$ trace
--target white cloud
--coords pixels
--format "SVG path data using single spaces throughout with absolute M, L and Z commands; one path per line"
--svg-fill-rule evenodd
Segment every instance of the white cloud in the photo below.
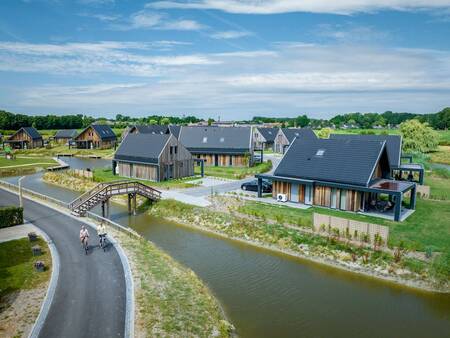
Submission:
M 115 21 L 109 24 L 109 28 L 116 30 L 120 30 L 124 31 L 138 29 L 172 30 L 189 31 L 195 31 L 203 29 L 207 27 L 194 20 L 180 19 L 172 19 L 165 13 L 150 11 L 145 9 L 131 14 L 129 18 L 115 20 Z
M 7 42 L 0 42 L 0 71 L 34 73 L 41 73 L 61 75 L 70 74 L 86 75 L 103 73 L 107 74 L 122 75 L 138 77 L 146 77 L 159 76 L 163 73 L 170 72 L 172 67 L 180 67 L 188 65 L 198 65 L 216 64 L 220 61 L 209 58 L 205 55 L 154 55 L 150 54 L 154 48 L 161 52 L 161 45 L 163 50 L 177 43 L 170 41 L 157 41 L 153 43 L 104 41 L 97 43 L 38 44 Z
M 325 0 L 242 0 L 190 0 L 186 1 L 159 1 L 147 4 L 148 7 L 162 9 L 176 8 L 181 9 L 212 9 L 219 10 L 231 13 L 258 14 L 270 14 L 294 12 L 328 13 L 339 14 L 349 14 L 359 12 L 370 12 L 382 10 L 411 10 L 426 9 L 449 8 L 450 4 L 449 0 L 342 0 L 335 1 Z
M 130 49 L 133 43 L 104 42 L 96 44 L 39 45 L 0 43 L 0 70 L 12 72 L 37 72 L 56 74 L 73 74 L 72 79 L 81 83 L 88 78 L 90 85 L 66 86 L 64 82 L 37 86 L 22 86 L 13 93 L 0 90 L 0 101 L 9 106 L 18 102 L 24 110 L 73 112 L 74 106 L 81 111 L 95 111 L 101 113 L 120 110 L 126 113 L 147 112 L 199 113 L 207 117 L 212 113 L 220 113 L 223 118 L 238 118 L 249 117 L 255 114 L 293 114 L 304 112 L 317 116 L 331 115 L 338 112 L 391 110 L 423 112 L 436 110 L 447 104 L 450 96 L 450 52 L 425 49 L 402 49 L 333 44 L 328 45 L 308 44 L 300 42 L 276 43 L 271 50 L 261 50 L 225 53 L 186 55 L 152 55 L 152 50 L 141 48 Z M 104 74 L 97 84 L 91 84 L 99 73 Z M 130 81 L 123 81 L 125 75 Z M 0 85 L 8 80 L 0 80 Z
M 211 34 L 211 37 L 215 39 L 236 39 L 244 37 L 251 36 L 252 34 L 251 32 L 243 31 L 221 31 L 223 32 L 218 32 Z

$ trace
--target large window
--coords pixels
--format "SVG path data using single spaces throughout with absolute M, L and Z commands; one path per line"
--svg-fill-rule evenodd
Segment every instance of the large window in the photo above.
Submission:
M 340 197 L 340 209 L 345 210 L 346 210 L 346 204 L 347 190 L 341 190 Z
M 337 207 L 337 190 L 336 188 L 332 188 L 331 191 L 331 204 L 330 202 L 331 208 L 336 209 Z

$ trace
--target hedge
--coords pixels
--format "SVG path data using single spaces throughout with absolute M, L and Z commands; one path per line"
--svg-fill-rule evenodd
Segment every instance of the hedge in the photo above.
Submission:
M 24 223 L 23 222 L 23 208 L 19 207 L 10 206 L 6 207 L 0 207 L 0 228 L 16 225 Z

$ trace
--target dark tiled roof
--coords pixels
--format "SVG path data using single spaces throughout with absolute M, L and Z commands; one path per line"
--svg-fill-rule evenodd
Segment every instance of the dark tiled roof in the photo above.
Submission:
M 162 125 L 137 125 L 133 126 L 137 131 L 138 133 L 145 134 L 168 134 L 169 132 L 168 126 Z
M 117 138 L 110 126 L 106 125 L 99 125 L 93 124 L 92 127 L 100 137 L 103 140 L 114 140 Z
M 196 153 L 202 152 L 205 153 L 245 153 L 250 151 L 251 141 L 251 128 L 247 127 L 186 127 L 182 126 L 179 137 L 180 142 L 190 151 Z
M 179 134 L 181 129 L 181 126 L 177 125 L 169 125 L 169 129 L 170 133 L 176 137 L 177 139 L 179 138 Z
M 338 183 L 365 186 L 366 187 L 383 149 L 385 149 L 385 141 L 338 140 L 336 139 L 301 139 L 297 138 L 291 145 L 279 165 L 275 171 L 275 176 L 280 176 Z
M 78 134 L 77 130 L 75 129 L 63 129 L 65 130 L 60 130 L 56 133 L 54 137 L 57 138 L 73 138 L 77 136 Z
M 258 130 L 266 140 L 266 142 L 274 142 L 276 135 L 279 129 L 280 128 L 267 128 L 257 127 Z
M 387 150 L 388 152 L 389 162 L 391 167 L 398 167 L 400 164 L 401 150 L 402 140 L 400 135 L 370 135 L 348 134 L 331 134 L 329 138 L 336 139 L 349 139 L 358 140 L 381 141 L 386 141 Z
M 297 136 L 297 138 L 301 138 L 316 139 L 317 137 L 312 129 L 304 128 L 282 128 L 282 132 L 285 134 L 290 144 Z
M 171 135 L 167 134 L 128 134 L 122 142 L 114 155 L 114 159 L 133 162 L 139 162 L 153 164 L 158 164 L 159 159 L 159 155 L 163 149 Z
M 43 138 L 42 137 L 38 131 L 33 127 L 22 127 L 22 128 L 17 131 L 17 132 L 10 136 L 10 138 L 11 138 L 22 130 L 23 130 L 34 140 L 39 139 Z

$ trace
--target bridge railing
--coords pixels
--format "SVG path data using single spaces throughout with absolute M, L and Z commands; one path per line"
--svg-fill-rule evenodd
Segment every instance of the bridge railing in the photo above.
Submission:
M 88 192 L 84 194 L 70 203 L 68 207 L 72 210 L 75 210 L 80 207 L 84 204 L 102 194 L 108 197 L 121 194 L 136 193 L 144 196 L 148 198 L 157 200 L 161 198 L 161 192 L 140 182 L 136 181 L 121 180 L 119 181 L 114 181 L 100 184 Z

